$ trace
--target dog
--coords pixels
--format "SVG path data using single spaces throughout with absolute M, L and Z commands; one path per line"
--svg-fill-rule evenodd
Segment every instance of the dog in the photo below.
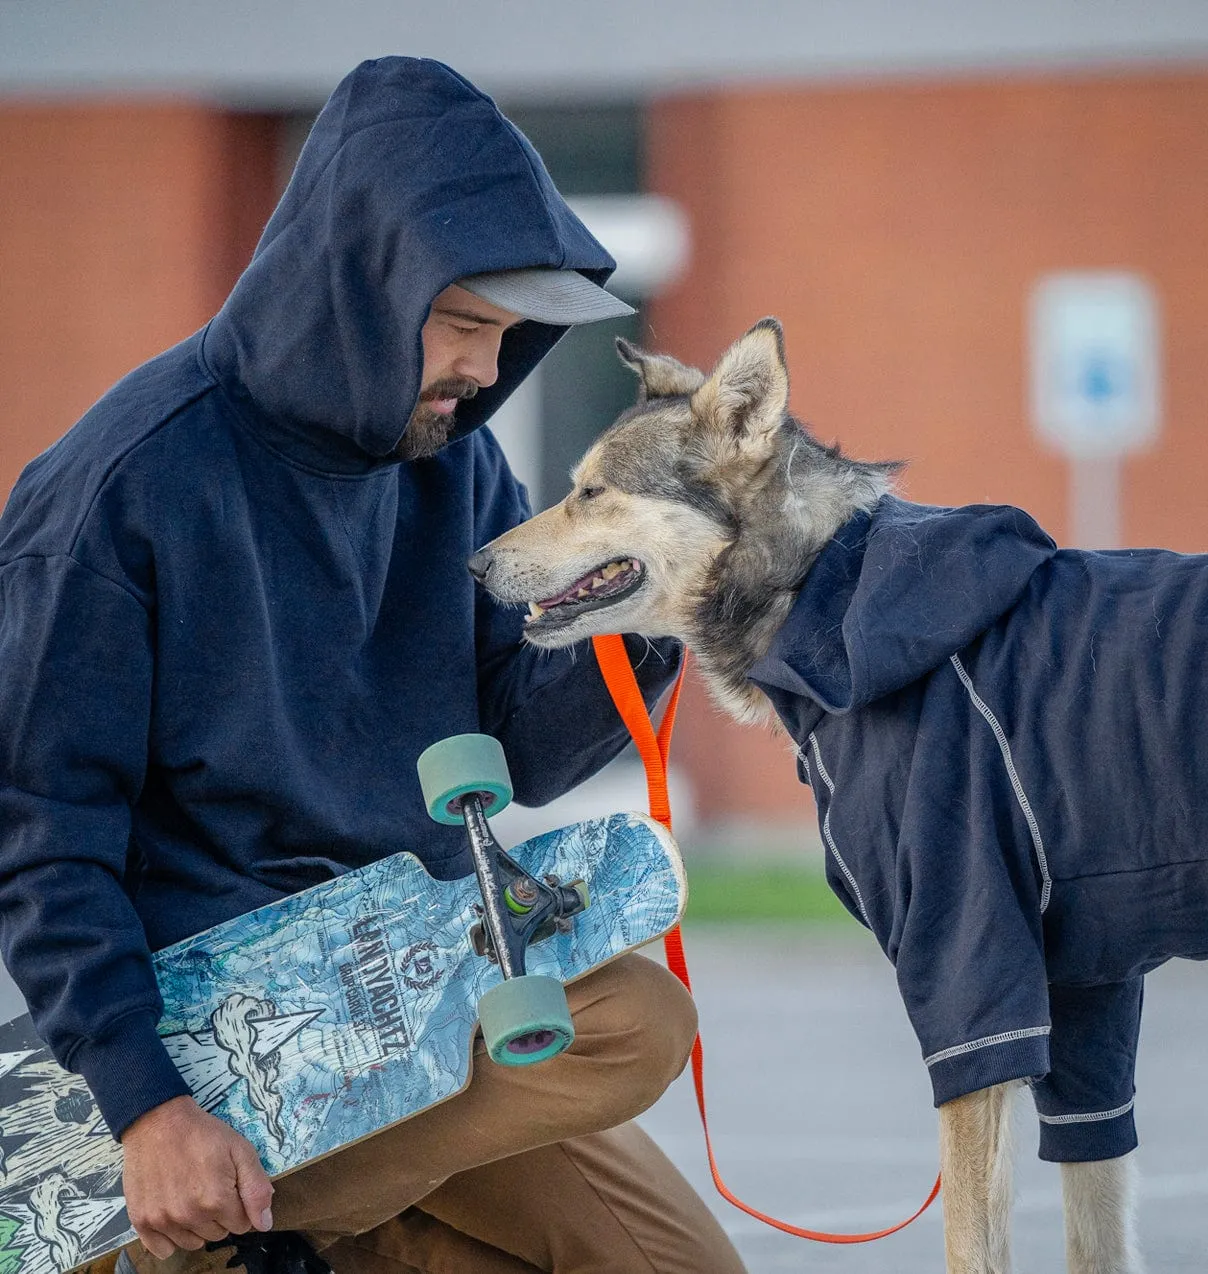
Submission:
M 638 402 L 600 436 L 575 470 L 568 497 L 474 553 L 469 570 L 500 603 L 527 606 L 525 641 L 548 650 L 613 631 L 678 637 L 692 652 L 711 697 L 737 721 L 772 724 L 793 739 L 799 776 L 814 789 L 831 886 L 889 955 L 927 1066 L 939 1112 L 947 1269 L 953 1274 L 1005 1274 L 1009 1267 L 1012 1093 L 1030 1085 L 1041 1126 L 1041 1157 L 1061 1163 L 1067 1264 L 1070 1274 L 1136 1274 L 1133 1072 L 1143 975 L 1170 957 L 1208 957 L 1208 749 L 1196 741 L 1204 713 L 1208 559 L 1156 550 L 1109 553 L 1060 550 L 1024 511 L 1006 506 L 936 508 L 908 503 L 893 492 L 898 464 L 859 462 L 818 441 L 788 412 L 789 382 L 780 323 L 765 318 L 732 344 L 709 374 L 618 340 L 619 356 L 639 376 Z

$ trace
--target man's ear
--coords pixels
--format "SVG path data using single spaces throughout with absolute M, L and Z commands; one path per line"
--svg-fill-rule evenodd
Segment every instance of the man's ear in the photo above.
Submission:
M 691 395 L 705 383 L 705 377 L 701 371 L 683 364 L 669 356 L 646 352 L 618 336 L 616 346 L 621 360 L 638 374 L 640 382 L 639 403 L 662 397 Z
M 729 442 L 741 452 L 754 453 L 768 451 L 788 408 L 789 380 L 785 357 L 782 327 L 777 319 L 768 317 L 758 322 L 723 354 L 707 381 L 693 394 L 691 402 L 693 414 L 719 442 Z

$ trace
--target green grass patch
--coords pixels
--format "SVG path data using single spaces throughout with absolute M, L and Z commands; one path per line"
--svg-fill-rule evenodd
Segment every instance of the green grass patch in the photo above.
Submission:
M 688 864 L 689 899 L 685 918 L 689 923 L 737 921 L 790 921 L 802 923 L 851 921 L 850 915 L 832 892 L 821 871 L 798 865 L 720 865 L 698 862 Z

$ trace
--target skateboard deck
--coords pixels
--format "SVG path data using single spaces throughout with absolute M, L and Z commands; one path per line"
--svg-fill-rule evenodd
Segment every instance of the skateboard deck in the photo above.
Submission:
M 382 1130 L 458 1093 L 468 1084 L 479 997 L 502 979 L 498 967 L 472 950 L 470 932 L 482 910 L 476 878 L 434 881 L 414 856 L 403 852 L 213 928 L 155 954 L 156 973 L 165 1004 L 158 1031 L 200 1105 L 233 1125 L 255 1146 L 269 1175 L 278 1176 Z M 0 1274 L 58 1274 L 133 1241 L 121 1193 L 121 1155 L 82 1080 L 58 1067 L 26 1016 L 0 1027 Z M 537 836 L 508 852 L 529 873 L 587 882 L 591 904 L 567 928 L 527 948 L 527 971 L 571 981 L 667 932 L 680 918 L 687 895 L 682 861 L 669 832 L 642 814 L 617 814 Z

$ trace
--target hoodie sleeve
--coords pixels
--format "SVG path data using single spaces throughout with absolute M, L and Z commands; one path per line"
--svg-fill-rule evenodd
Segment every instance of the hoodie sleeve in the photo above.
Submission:
M 479 712 L 482 729 L 500 739 L 507 756 L 517 802 L 530 806 L 544 805 L 593 775 L 624 748 L 630 738 L 604 683 L 590 641 L 551 653 L 523 644 L 523 611 L 499 606 L 485 590 L 479 589 L 476 604 Z M 477 491 L 475 544 L 483 545 L 532 515 L 525 490 L 516 480 L 488 430 L 479 430 L 481 467 Z M 649 640 L 630 634 L 624 637 L 647 706 L 652 709 L 677 676 L 682 658 L 682 645 L 673 639 Z
M 61 1065 L 85 1078 L 115 1138 L 144 1111 L 189 1091 L 155 1031 L 162 1005 L 143 928 L 124 887 L 131 832 L 131 808 L 143 784 L 152 686 L 151 617 L 133 593 L 66 556 L 26 557 L 0 567 L 0 893 L 0 943 L 6 965 L 27 1000 L 36 1029 Z

